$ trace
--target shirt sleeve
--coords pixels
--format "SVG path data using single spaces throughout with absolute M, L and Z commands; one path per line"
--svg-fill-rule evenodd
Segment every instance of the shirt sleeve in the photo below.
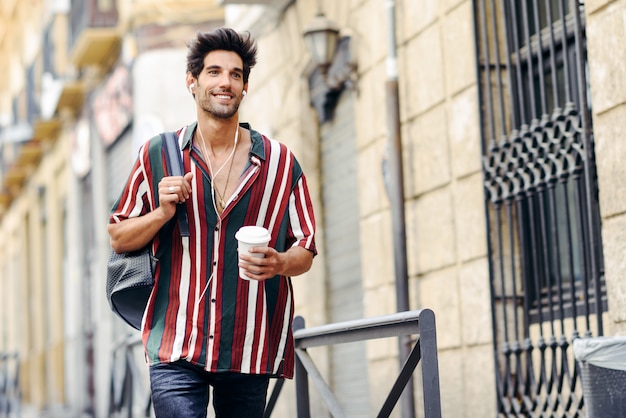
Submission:
M 290 195 L 289 204 L 289 212 L 290 226 L 288 240 L 294 246 L 299 246 L 311 251 L 317 256 L 317 251 L 314 236 L 316 227 L 313 207 L 304 174 L 302 174 L 298 180 Z
M 126 219 L 132 218 L 144 215 L 154 209 L 154 203 L 152 197 L 152 186 L 150 180 L 150 167 L 148 151 L 149 151 L 149 142 L 145 142 L 140 148 L 138 156 L 133 166 L 127 181 L 117 201 L 111 210 L 109 217 L 109 223 L 118 223 Z

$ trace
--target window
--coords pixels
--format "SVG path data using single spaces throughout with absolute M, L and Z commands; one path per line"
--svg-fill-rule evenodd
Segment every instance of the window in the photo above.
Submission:
M 55 61 L 56 44 L 55 44 L 53 36 L 55 27 L 54 23 L 50 23 L 43 33 L 43 46 L 42 50 L 43 58 L 43 72 L 49 74 L 54 77 L 56 76 Z
M 525 416 L 543 413 L 547 416 L 580 416 L 582 396 L 571 349 L 572 338 L 602 333 L 602 312 L 607 309 L 603 270 L 597 190 L 593 149 L 593 135 L 587 69 L 583 5 L 569 0 L 474 0 L 476 44 L 480 92 L 484 182 L 486 197 L 494 346 L 496 355 L 498 407 L 500 416 Z M 563 385 L 550 384 L 550 379 L 563 379 Z

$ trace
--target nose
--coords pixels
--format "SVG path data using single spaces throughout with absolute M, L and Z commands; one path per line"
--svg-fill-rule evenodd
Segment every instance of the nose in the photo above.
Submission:
M 232 80 L 230 76 L 227 72 L 225 72 L 220 75 L 218 85 L 221 88 L 225 90 L 230 90 L 230 86 L 232 85 Z

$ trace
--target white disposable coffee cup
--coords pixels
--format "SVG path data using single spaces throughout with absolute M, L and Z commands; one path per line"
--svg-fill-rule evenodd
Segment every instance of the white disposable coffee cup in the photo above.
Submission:
M 243 252 L 247 253 L 252 256 L 262 258 L 266 256 L 261 253 L 250 253 L 249 249 L 253 247 L 264 247 L 268 246 L 271 237 L 268 230 L 266 228 L 258 226 L 244 226 L 239 229 L 235 236 L 238 241 L 238 253 L 240 254 Z M 245 275 L 243 268 L 239 268 L 239 276 L 243 279 L 250 280 L 252 279 Z

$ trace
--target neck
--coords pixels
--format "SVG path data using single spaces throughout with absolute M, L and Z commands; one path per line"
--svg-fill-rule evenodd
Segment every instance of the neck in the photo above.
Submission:
M 230 149 L 233 145 L 234 139 L 238 132 L 238 119 L 235 115 L 233 118 L 226 120 L 217 120 L 210 118 L 199 119 L 198 122 L 197 129 L 199 133 L 199 138 L 197 138 L 203 142 L 203 145 L 215 155 L 217 150 L 218 154 Z
M 213 140 L 205 138 L 203 130 L 198 124 L 197 131 L 198 135 L 196 136 L 205 157 L 210 164 L 211 157 L 220 158 L 230 150 L 229 160 L 234 155 L 237 145 L 239 134 L 238 124 L 235 127 L 234 134 L 230 135 L 230 130 L 221 130 L 217 135 L 229 135 L 227 136 L 215 137 L 216 132 L 212 132 Z M 209 155 L 209 148 L 212 155 Z

